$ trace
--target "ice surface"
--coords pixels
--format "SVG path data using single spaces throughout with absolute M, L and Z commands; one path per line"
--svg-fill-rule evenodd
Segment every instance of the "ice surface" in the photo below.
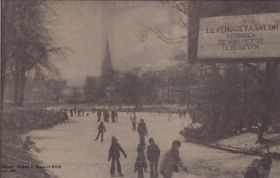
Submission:
M 104 136 L 104 143 L 94 141 L 97 133 L 97 128 L 98 122 L 95 114 L 90 113 L 89 116 L 71 118 L 67 124 L 58 125 L 53 128 L 45 130 L 39 130 L 28 133 L 41 151 L 40 154 L 32 150 L 32 154 L 42 161 L 44 165 L 61 165 L 61 168 L 48 169 L 49 173 L 60 178 L 110 178 L 109 174 L 110 164 L 107 160 L 111 137 L 116 136 L 118 140 L 128 155 L 127 159 L 121 156 L 121 165 L 126 178 L 136 178 L 137 176 L 133 170 L 136 157 L 136 147 L 139 141 L 137 132 L 133 131 L 128 113 L 118 113 L 118 123 L 105 123 L 107 130 Z M 242 174 L 248 165 L 255 157 L 245 155 L 228 153 L 220 150 L 212 149 L 200 145 L 189 143 L 183 143 L 180 149 L 180 154 L 183 160 L 190 172 L 189 174 L 183 172 L 175 173 L 173 178 L 243 178 Z M 179 136 L 179 131 L 190 123 L 189 118 L 179 118 L 178 114 L 172 114 L 169 122 L 169 114 L 145 113 L 137 113 L 137 119 L 142 118 L 145 120 L 148 130 L 150 136 L 146 138 L 146 142 L 149 137 L 153 137 L 161 149 L 161 157 L 170 147 L 173 140 L 176 139 L 183 141 L 183 137 Z M 270 178 L 280 178 L 280 162 L 274 159 Z M 150 177 L 147 172 L 144 177 Z

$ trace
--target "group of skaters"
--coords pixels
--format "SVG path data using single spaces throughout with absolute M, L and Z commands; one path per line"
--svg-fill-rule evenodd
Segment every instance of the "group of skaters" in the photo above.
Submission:
M 143 119 L 140 119 L 140 121 L 137 127 L 137 131 L 139 135 L 139 143 L 137 149 L 137 156 L 135 164 L 135 172 L 137 172 L 138 176 L 138 178 L 144 178 L 144 170 L 146 173 L 147 169 L 147 164 L 146 157 L 147 155 L 147 159 L 149 163 L 150 178 L 158 178 L 159 175 L 158 170 L 158 164 L 160 156 L 160 149 L 153 138 L 149 138 L 149 144 L 146 149 L 145 137 L 148 136 L 148 133 L 146 125 Z M 171 178 L 173 174 L 173 172 L 177 172 L 179 171 L 179 167 L 186 172 L 187 172 L 187 168 L 182 161 L 179 155 L 179 147 L 181 146 L 181 142 L 178 140 L 174 140 L 172 144 L 171 149 L 165 153 L 161 162 L 160 167 L 160 174 L 162 174 L 163 178 Z M 146 150 L 146 156 L 145 154 L 145 149 Z
M 70 117 L 74 117 L 75 116 L 80 117 L 85 115 L 85 110 L 81 109 L 73 108 L 71 108 L 69 109 Z
M 110 116 L 110 112 L 106 110 L 97 110 L 97 122 L 100 122 L 102 118 L 103 115 L 103 118 L 104 122 L 109 122 Z M 113 111 L 115 110 L 111 111 L 111 121 L 112 123 L 117 122 L 118 122 L 118 116 L 117 111 Z
M 141 119 L 137 126 L 137 120 L 136 113 L 132 111 L 130 118 L 132 125 L 132 130 L 135 131 L 137 130 L 139 137 L 139 143 L 136 150 L 137 154 L 136 160 L 134 166 L 134 170 L 137 174 L 138 178 L 144 178 L 144 172 L 147 172 L 148 166 L 147 161 L 149 164 L 149 168 L 150 178 L 158 178 L 160 173 L 163 178 L 172 178 L 173 173 L 182 170 L 188 172 L 187 168 L 184 164 L 179 155 L 179 149 L 182 143 L 178 140 L 174 140 L 171 146 L 171 149 L 166 152 L 163 157 L 160 164 L 160 168 L 158 172 L 160 153 L 160 149 L 153 138 L 149 138 L 147 148 L 146 145 L 145 140 L 148 135 L 148 131 L 145 123 L 143 119 Z M 269 175 L 272 163 L 272 154 L 268 152 L 268 153 L 263 155 L 261 159 L 254 159 L 248 166 L 245 171 L 244 178 L 269 178 Z M 119 176 L 124 176 L 122 172 L 120 160 L 121 153 L 127 159 L 127 155 L 115 136 L 113 136 L 111 140 L 111 145 L 109 150 L 108 161 L 111 161 L 111 165 L 110 170 L 111 177 L 114 177 L 117 169 Z M 101 122 L 98 126 L 98 133 L 95 140 L 96 142 L 101 136 L 101 142 L 103 142 L 103 136 L 106 131 L 106 128 L 104 124 L 101 120 L 103 115 L 104 122 L 109 122 L 111 112 L 111 122 L 118 122 L 118 115 L 116 111 L 97 110 L 97 114 L 98 122 Z M 68 110 L 71 117 L 76 116 L 84 116 L 84 110 L 80 109 L 72 108 Z M 62 108 L 61 111 L 67 113 L 67 108 Z M 182 112 L 180 117 L 183 116 L 185 117 L 185 114 Z
M 109 120 L 110 116 L 109 111 L 103 110 L 104 111 L 100 110 L 97 110 L 97 122 L 100 122 L 100 124 L 99 124 L 97 129 L 98 131 L 95 141 L 97 141 L 101 136 L 101 142 L 103 142 L 103 136 L 106 131 L 106 126 L 105 128 L 104 122 L 108 122 L 109 122 Z M 118 116 L 117 111 L 111 111 L 111 119 L 112 123 L 118 122 Z M 102 120 L 101 122 L 102 117 L 103 116 L 104 123 Z
M 141 119 L 137 126 L 137 124 L 135 113 L 130 119 L 131 119 L 133 131 L 137 129 L 139 136 L 139 143 L 136 150 L 137 154 L 136 160 L 134 166 L 134 170 L 137 174 L 138 178 L 144 178 L 144 172 L 147 172 L 148 164 L 149 161 L 149 168 L 150 178 L 159 178 L 159 173 L 158 169 L 160 154 L 160 149 L 153 138 L 149 138 L 148 142 L 150 143 L 146 146 L 145 140 L 148 135 L 148 131 L 145 123 L 143 119 Z M 187 172 L 187 168 L 183 163 L 179 155 L 179 148 L 181 145 L 181 141 L 175 140 L 172 144 L 171 149 L 165 153 L 162 159 L 160 166 L 160 174 L 162 174 L 163 178 L 172 178 L 173 172 L 179 171 L 179 168 Z M 108 161 L 111 161 L 110 174 L 113 178 L 117 169 L 119 176 L 123 176 L 120 160 L 121 153 L 127 159 L 127 155 L 115 136 L 113 136 L 111 140 L 111 145 L 109 150 Z M 101 142 L 103 142 L 103 135 L 106 131 L 106 128 L 103 122 L 101 122 L 101 111 L 97 112 L 98 120 L 100 123 L 98 126 L 98 133 L 95 141 L 99 140 L 99 136 L 101 136 Z M 103 118 L 106 112 L 102 111 L 103 113 Z

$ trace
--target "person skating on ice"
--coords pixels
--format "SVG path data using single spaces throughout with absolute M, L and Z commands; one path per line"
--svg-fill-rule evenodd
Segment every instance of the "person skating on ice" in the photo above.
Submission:
M 100 124 L 98 126 L 98 133 L 95 140 L 96 142 L 98 139 L 100 135 L 101 137 L 101 142 L 103 142 L 103 136 L 106 131 L 106 129 L 103 123 L 104 122 L 100 122 Z
M 102 111 L 98 110 L 97 113 L 97 122 L 100 122 L 101 120 Z
M 146 125 L 143 119 L 140 119 L 140 123 L 138 125 L 137 129 L 140 139 L 140 144 L 145 144 L 145 135 L 146 137 L 148 133 Z
M 131 116 L 130 117 L 131 122 L 132 124 L 132 128 L 134 132 L 136 130 L 137 120 L 135 115 Z
M 146 173 L 147 169 L 147 164 L 145 155 L 144 151 L 145 149 L 145 145 L 144 145 L 140 143 L 137 148 L 137 154 L 138 152 L 134 168 L 134 171 L 137 172 L 138 176 L 138 178 L 144 178 L 144 170 Z
M 115 173 L 115 165 L 117 166 L 117 170 L 120 176 L 123 176 L 121 168 L 120 159 L 120 151 L 126 159 L 127 156 L 125 152 L 121 146 L 118 142 L 116 137 L 113 136 L 112 138 L 111 145 L 109 151 L 108 161 L 111 161 L 111 166 L 110 171 L 111 177 L 114 177 Z
M 177 140 L 175 140 L 174 142 L 173 140 L 172 146 L 170 150 L 166 152 L 161 162 L 160 168 L 160 172 L 163 176 L 163 178 L 172 178 L 173 172 L 178 172 L 180 167 L 186 172 L 188 172 L 187 168 L 183 163 L 179 155 L 179 147 L 181 146 L 181 142 Z
M 150 138 L 149 140 L 149 144 L 147 148 L 147 153 L 146 151 L 147 158 L 149 162 L 150 168 L 150 178 L 158 178 L 158 163 L 160 155 L 160 151 L 159 147 L 155 142 L 153 138 Z

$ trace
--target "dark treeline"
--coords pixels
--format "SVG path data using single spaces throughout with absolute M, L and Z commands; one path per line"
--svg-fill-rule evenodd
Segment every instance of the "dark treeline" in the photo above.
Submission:
M 223 64 L 201 65 L 200 79 L 201 87 L 197 92 L 198 92 L 196 103 L 190 114 L 195 122 L 204 123 L 201 130 L 204 133 L 200 133 L 202 137 L 220 138 L 218 137 L 235 134 L 246 127 L 248 132 L 251 126 L 255 126 L 260 122 L 266 129 L 275 122 L 279 121 L 280 111 L 279 113 L 280 103 L 279 91 L 280 87 L 279 64 L 267 62 L 268 63 L 232 64 Z
M 166 69 L 161 71 L 139 72 L 139 70 L 134 70 L 126 72 L 116 72 L 112 75 L 114 78 L 111 83 L 110 87 L 99 87 L 102 80 L 96 78 L 88 77 L 85 84 L 85 95 L 88 102 L 113 103 L 117 105 L 128 104 L 138 106 L 150 104 L 171 104 L 186 105 L 190 106 L 189 112 L 193 121 L 201 123 L 202 127 L 201 132 L 197 134 L 201 137 L 210 138 L 218 138 L 236 133 L 245 128 L 248 129 L 260 122 L 263 128 L 267 128 L 275 122 L 279 122 L 280 110 L 280 87 L 279 62 L 272 62 L 248 63 L 245 58 L 243 63 L 206 63 L 186 64 L 186 51 L 177 54 L 173 57 L 178 61 L 178 65 Z M 188 24 L 186 19 L 188 18 L 188 2 L 163 2 L 163 4 L 173 9 L 180 18 L 175 22 L 183 29 L 188 29 Z M 187 30 L 185 35 L 171 37 L 167 34 L 163 34 L 160 28 L 155 28 L 150 30 L 165 43 L 180 43 L 187 40 Z M 279 3 L 275 2 L 271 3 L 263 3 L 272 11 L 279 11 Z M 220 9 L 230 8 L 233 10 L 237 9 L 228 5 L 227 2 L 219 1 Z M 254 12 L 264 8 L 260 5 L 254 5 L 252 12 Z M 235 14 L 241 14 L 247 10 L 238 8 Z M 98 97 L 105 96 L 107 91 L 107 100 Z M 234 7 L 238 7 L 241 5 L 237 3 L 233 3 Z M 250 2 L 244 3 L 249 6 Z M 226 12 L 218 12 L 222 14 Z M 103 95 L 98 94 L 103 92 Z M 209 3 L 213 5 L 216 3 Z
M 280 100 L 279 92 L 280 88 L 279 64 L 270 62 L 264 63 L 222 64 L 187 64 L 181 61 L 178 65 L 166 69 L 161 71 L 151 71 L 142 73 L 137 70 L 125 72 L 114 72 L 114 79 L 108 87 L 104 88 L 100 86 L 101 81 L 99 78 L 87 77 L 84 89 L 87 102 L 100 104 L 131 105 L 138 107 L 145 105 L 172 104 L 181 105 L 188 105 L 190 114 L 194 122 L 198 122 L 203 124 L 203 131 L 202 135 L 209 136 L 209 132 L 213 134 L 212 136 L 218 137 L 222 135 L 232 134 L 243 128 L 247 128 L 260 122 L 267 127 L 279 118 Z

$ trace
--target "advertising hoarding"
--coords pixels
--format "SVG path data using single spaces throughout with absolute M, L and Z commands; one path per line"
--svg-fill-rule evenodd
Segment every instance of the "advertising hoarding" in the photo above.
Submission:
M 280 13 L 270 13 L 266 14 L 261 14 L 247 15 L 233 16 L 205 17 L 200 19 L 199 28 L 198 40 L 197 57 L 200 59 L 227 59 L 270 58 L 275 58 L 280 57 L 280 28 L 279 24 L 280 20 Z

